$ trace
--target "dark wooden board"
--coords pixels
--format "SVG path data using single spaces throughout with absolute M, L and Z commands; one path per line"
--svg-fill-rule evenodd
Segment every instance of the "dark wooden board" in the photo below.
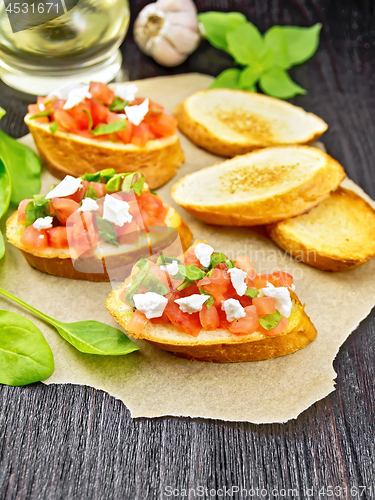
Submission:
M 341 348 L 333 366 L 338 373 L 336 391 L 304 412 L 298 419 L 285 424 L 259 425 L 183 418 L 131 419 L 126 406 L 105 393 L 89 388 L 66 385 L 47 387 L 39 383 L 23 388 L 0 387 L 0 499 L 83 499 L 236 498 L 331 498 L 328 486 L 333 488 L 333 498 L 375 498 L 375 389 L 375 315 L 374 310 Z M 237 10 L 242 12 L 263 31 L 275 24 L 309 25 L 320 21 L 323 25 L 319 50 L 311 61 L 292 70 L 293 78 L 308 90 L 308 94 L 292 101 L 325 118 L 330 127 L 324 138 L 328 151 L 343 164 L 349 176 L 375 198 L 375 102 L 374 81 L 375 9 L 373 0 L 221 0 L 197 0 L 198 10 Z M 194 71 L 216 74 L 230 65 L 230 59 L 204 42 L 182 67 L 171 69 L 162 68 L 140 52 L 133 42 L 130 30 L 123 47 L 124 67 L 131 79 Z M 16 138 L 27 132 L 22 120 L 31 98 L 0 84 L 0 105 L 8 109 L 8 114 L 1 122 L 1 127 Z M 133 20 L 146 1 L 131 1 Z M 233 493 L 231 487 L 246 488 L 247 492 Z M 189 497 L 183 494 L 190 488 Z

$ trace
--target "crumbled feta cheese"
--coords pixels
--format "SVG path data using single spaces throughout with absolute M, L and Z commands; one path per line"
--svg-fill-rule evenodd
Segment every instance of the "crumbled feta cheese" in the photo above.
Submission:
M 243 296 L 247 290 L 247 286 L 245 282 L 246 276 L 247 278 L 247 273 L 244 271 L 235 267 L 234 268 L 228 269 L 228 273 L 230 273 L 231 281 L 236 291 L 239 296 Z
M 47 229 L 52 227 L 53 217 L 49 216 L 42 218 L 37 218 L 33 224 L 33 227 L 38 230 Z
M 43 111 L 41 112 L 45 111 L 45 105 L 42 103 L 40 103 L 39 106 L 40 111 Z
M 287 287 L 274 287 L 271 283 L 267 282 L 267 287 L 260 290 L 263 296 L 272 297 L 274 300 L 276 308 L 281 314 L 287 318 L 290 316 L 292 308 L 292 302 L 289 291 Z
M 82 206 L 77 210 L 80 212 L 91 211 L 95 211 L 99 209 L 99 207 L 96 201 L 93 199 L 89 197 L 85 198 L 84 198 L 82 202 Z
M 56 98 L 57 99 L 64 99 L 64 100 L 68 99 L 69 92 L 74 89 L 80 86 L 80 85 L 73 81 L 68 81 L 68 82 L 62 85 L 49 93 L 47 97 L 48 100 Z
M 77 178 L 67 175 L 59 184 L 46 195 L 45 199 L 51 199 L 55 197 L 60 197 L 69 196 L 75 193 L 82 185 L 82 179 Z
M 149 99 L 147 98 L 139 105 L 129 106 L 125 107 L 125 113 L 129 121 L 133 124 L 137 126 L 142 122 L 149 109 Z
M 173 276 L 177 274 L 179 272 L 178 263 L 175 259 L 173 262 L 165 265 L 160 265 L 160 269 L 163 271 L 167 272 L 169 275 Z
M 125 101 L 133 101 L 138 91 L 138 87 L 133 83 L 126 85 L 116 85 L 115 91 L 115 95 L 119 97 Z
M 82 85 L 69 91 L 67 100 L 63 107 L 63 109 L 70 109 L 77 105 L 81 102 L 86 98 L 91 98 L 92 96 L 90 92 L 89 91 L 89 85 Z
M 241 305 L 239 301 L 235 299 L 229 299 L 222 302 L 222 309 L 225 311 L 227 319 L 230 322 L 234 321 L 235 319 L 239 319 L 246 316 L 245 310 L 244 309 Z
M 214 251 L 214 250 L 211 246 L 204 243 L 198 243 L 194 250 L 196 256 L 200 262 L 202 266 L 207 267 L 209 266 L 211 256 Z
M 111 222 L 120 227 L 122 227 L 124 224 L 132 221 L 132 216 L 129 212 L 130 206 L 126 201 L 120 200 L 110 195 L 106 194 L 103 205 L 103 219 L 107 220 Z
M 154 292 L 148 292 L 144 294 L 135 294 L 133 297 L 134 303 L 136 308 L 141 312 L 149 319 L 161 317 L 168 302 L 168 299 Z
M 293 283 L 290 287 L 292 290 L 293 291 L 295 291 L 295 286 Z
M 203 305 L 210 297 L 210 295 L 198 294 L 194 294 L 184 298 L 176 299 L 175 301 L 179 306 L 182 312 L 191 314 L 202 310 Z

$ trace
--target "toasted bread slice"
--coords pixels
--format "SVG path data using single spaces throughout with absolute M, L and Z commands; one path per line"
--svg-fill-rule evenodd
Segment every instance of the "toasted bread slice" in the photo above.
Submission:
M 184 157 L 177 134 L 167 137 L 148 141 L 144 147 L 119 142 L 105 141 L 83 137 L 76 134 L 59 131 L 52 133 L 49 128 L 49 124 L 38 123 L 30 119 L 30 113 L 24 119 L 32 135 L 43 164 L 53 175 L 61 179 L 68 174 L 77 177 L 81 176 L 87 173 L 93 173 L 108 168 L 114 168 L 117 173 L 121 173 L 138 171 L 143 174 L 150 188 L 154 189 L 164 184 L 175 175 L 177 169 L 184 161 Z
M 249 226 L 266 224 L 304 213 L 327 198 L 332 190 L 337 188 L 346 175 L 340 164 L 321 150 L 307 146 L 280 146 L 255 151 L 198 171 L 184 177 L 172 187 L 172 195 L 175 201 L 195 217 L 210 224 L 223 225 Z
M 339 187 L 330 197 L 308 213 L 267 226 L 267 231 L 275 243 L 295 257 L 312 266 L 327 271 L 341 271 L 357 267 L 375 256 L 375 211 L 365 200 L 353 192 Z
M 213 331 L 202 330 L 197 338 L 178 330 L 173 324 L 157 324 L 149 323 L 141 335 L 136 335 L 126 328 L 134 310 L 122 302 L 120 298 L 121 291 L 128 285 L 129 279 L 121 287 L 110 294 L 106 302 L 106 308 L 119 324 L 133 337 L 146 340 L 157 347 L 175 354 L 192 360 L 216 362 L 220 363 L 263 360 L 286 355 L 301 349 L 314 340 L 317 334 L 315 327 L 305 312 L 303 306 L 296 295 L 292 292 L 293 307 L 289 320 L 288 331 L 278 336 L 271 337 L 259 332 L 255 332 L 249 335 L 236 335 L 225 329 L 220 329 Z
M 180 130 L 197 145 L 215 154 L 230 157 L 249 152 L 256 149 L 277 145 L 296 144 L 307 144 L 317 139 L 327 130 L 328 126 L 324 121 L 315 115 L 284 101 L 266 96 L 261 94 L 244 91 L 227 89 L 213 89 L 196 92 L 186 99 L 176 107 L 174 113 L 178 121 Z
M 18 223 L 18 215 L 16 211 L 7 221 L 6 225 L 7 227 L 6 232 L 8 240 L 21 251 L 29 265 L 41 271 L 55 276 L 92 281 L 108 281 L 110 280 L 107 270 L 108 267 L 115 268 L 117 263 L 124 265 L 134 263 L 134 255 L 140 255 L 144 246 L 146 254 L 149 254 L 149 242 L 147 237 L 140 238 L 136 247 L 133 245 L 121 245 L 117 247 L 107 244 L 103 246 L 105 255 L 100 251 L 95 252 L 91 262 L 86 261 L 85 268 L 89 267 L 92 272 L 83 272 L 73 265 L 71 254 L 69 249 L 58 249 L 50 248 L 43 250 L 25 248 L 21 242 L 21 235 L 25 226 Z M 192 239 L 192 234 L 187 225 L 173 208 L 170 206 L 165 221 L 168 227 L 176 229 L 179 233 L 181 244 L 184 250 L 188 248 Z M 157 248 L 158 241 L 151 241 L 152 248 Z M 165 233 L 165 237 L 168 237 L 168 233 Z M 170 237 L 174 238 L 173 233 Z M 165 245 L 169 242 L 164 241 Z

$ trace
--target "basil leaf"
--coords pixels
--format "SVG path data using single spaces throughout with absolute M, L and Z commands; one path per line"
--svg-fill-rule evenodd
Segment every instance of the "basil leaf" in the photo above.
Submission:
M 193 281 L 191 281 L 187 279 L 185 279 L 183 283 L 177 287 L 177 290 L 180 291 L 184 289 L 193 284 L 194 284 Z
M 277 309 L 276 313 L 266 315 L 265 317 L 259 319 L 259 322 L 262 327 L 269 331 L 274 328 L 278 325 L 282 318 L 281 314 Z
M 114 112 L 115 111 L 121 111 L 125 109 L 125 107 L 129 105 L 131 103 L 128 101 L 123 101 L 120 97 L 116 96 L 113 101 L 111 105 L 109 107 L 110 111 Z
M 2 233 L 1 234 L 1 230 L 0 233 L 0 260 L 4 257 L 5 251 L 5 245 Z
M 212 308 L 211 307 L 214 303 L 214 298 L 211 294 L 210 297 L 205 303 L 205 304 L 207 308 L 208 309 Z
M 313 26 L 308 28 L 304 28 L 293 26 L 282 27 L 283 30 L 286 36 L 289 62 L 291 66 L 303 63 L 314 55 L 319 45 L 319 37 L 322 26 L 319 22 Z
M 91 184 L 84 195 L 84 198 L 90 198 L 94 200 L 98 200 L 99 198 L 99 197 L 96 192 L 93 186 Z
M 126 129 L 126 121 L 123 119 L 121 119 L 117 121 L 109 124 L 101 125 L 97 126 L 96 128 L 92 130 L 92 134 L 95 136 L 111 134 L 112 133 Z
M 128 192 L 132 189 L 138 196 L 141 194 L 145 180 L 144 175 L 140 174 L 141 175 L 138 181 L 136 181 L 133 185 L 133 180 L 136 175 L 140 173 L 136 172 L 133 172 L 135 173 L 126 174 L 121 188 L 123 192 Z
M 163 296 L 167 294 L 169 291 L 167 287 L 151 273 L 150 273 L 143 279 L 142 283 L 150 292 L 154 292 L 158 294 Z
M 239 89 L 239 83 L 241 74 L 241 70 L 233 68 L 225 70 L 219 74 L 210 86 L 209 89 L 216 88 L 222 88 Z
M 53 110 L 45 110 L 33 115 L 29 118 L 31 120 L 42 117 L 51 115 L 53 112 Z
M 0 120 L 6 113 L 5 108 L 4 110 L 1 106 L 0 109 Z
M 253 65 L 247 67 L 241 72 L 238 84 L 238 88 L 244 90 L 248 90 L 253 91 L 255 84 L 258 80 L 262 71 L 261 65 Z
M 84 353 L 102 355 L 124 355 L 139 349 L 138 345 L 133 342 L 121 331 L 106 324 L 95 321 L 85 321 L 70 323 L 64 323 L 54 319 L 41 312 L 5 290 L 0 288 L 0 294 L 12 300 L 33 313 L 45 321 L 53 326 L 64 339 L 79 351 Z
M 57 132 L 58 128 L 57 122 L 55 120 L 54 123 L 53 121 L 49 127 L 50 130 L 53 134 Z
M 98 234 L 104 241 L 116 246 L 120 245 L 117 241 L 117 237 L 114 225 L 111 222 L 104 219 L 100 216 L 96 214 L 96 226 L 98 230 Z
M 93 125 L 93 119 L 91 114 L 88 110 L 84 109 L 85 110 L 82 110 L 84 114 L 86 114 L 88 116 L 89 120 L 88 130 L 92 133 Z
M 289 69 L 292 65 L 288 55 L 288 39 L 285 31 L 283 27 L 277 26 L 272 27 L 265 33 L 264 38 L 266 47 L 273 52 L 273 65 L 279 66 L 285 69 Z
M 201 269 L 196 266 L 192 265 L 187 265 L 189 266 L 184 266 L 184 268 L 183 272 L 187 279 L 191 281 L 197 281 L 205 277 L 206 273 Z M 180 270 L 181 274 L 183 273 Z
M 86 173 L 80 178 L 82 179 L 91 182 L 99 182 L 100 180 L 100 172 L 97 172 L 93 173 Z
M 198 14 L 198 20 L 203 25 L 204 31 L 204 35 L 213 46 L 223 50 L 227 50 L 227 43 L 225 35 L 228 31 L 233 29 L 238 25 L 247 21 L 246 17 L 242 14 L 237 12 L 226 13 L 216 12 L 208 12 L 204 13 Z
M 102 170 L 99 172 L 100 176 L 100 181 L 103 183 L 107 184 L 110 180 L 110 179 L 116 175 L 116 170 L 113 168 L 110 168 Z
M 159 196 L 157 192 L 153 190 L 150 189 L 150 193 L 154 195 Z
M 260 86 L 263 91 L 268 95 L 282 99 L 287 99 L 299 94 L 306 94 L 306 90 L 301 87 L 292 81 L 288 73 L 284 69 L 276 67 L 263 74 L 260 79 Z
M 0 310 L 0 383 L 15 386 L 21 386 L 47 379 L 54 372 L 54 365 L 53 354 L 42 333 L 31 321 L 18 314 L 13 313 L 8 311 Z
M 165 265 L 168 263 L 172 263 L 173 261 L 177 261 L 178 264 L 182 265 L 181 261 L 179 259 L 172 257 L 168 257 L 163 254 L 160 254 L 157 260 L 157 263 L 155 263 L 159 266 L 161 265 Z
M 28 203 L 25 210 L 25 228 L 31 225 L 39 218 L 43 218 L 46 216 L 50 216 L 50 201 L 45 199 L 45 195 L 35 195 L 34 200 Z
M 226 36 L 228 47 L 228 51 L 233 57 L 237 63 L 244 65 L 252 64 L 253 62 L 258 60 L 262 56 L 265 49 L 265 46 L 263 38 L 258 29 L 250 22 L 246 22 L 238 25 L 235 29 L 227 32 Z
M 229 259 L 228 258 L 225 262 L 226 266 L 227 264 L 228 269 L 234 268 L 235 267 L 234 262 L 233 260 Z
M 259 295 L 259 291 L 256 289 L 252 288 L 248 288 L 245 293 L 245 295 L 251 298 L 254 298 L 258 296 Z
M 131 284 L 128 288 L 124 298 L 125 300 L 130 306 L 135 307 L 133 297 L 138 290 L 143 280 L 147 275 L 150 269 L 150 263 L 145 259 L 143 258 L 138 261 L 136 265 L 139 269 L 138 273 L 135 276 Z
M 124 174 L 116 174 L 110 179 L 106 185 L 106 188 L 108 192 L 116 192 L 120 190 L 120 186 L 123 175 Z
M 212 254 L 210 260 L 209 268 L 213 268 L 220 264 L 220 263 L 225 262 L 228 260 L 226 256 L 222 253 L 218 252 Z

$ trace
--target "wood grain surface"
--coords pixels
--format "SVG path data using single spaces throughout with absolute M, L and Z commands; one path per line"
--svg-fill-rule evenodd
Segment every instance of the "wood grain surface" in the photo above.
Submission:
M 260 425 L 182 418 L 140 419 L 133 421 L 125 405 L 106 394 L 91 388 L 65 385 L 47 387 L 40 383 L 22 388 L 0 387 L 0 499 L 88 499 L 247 498 L 375 498 L 375 314 L 374 310 L 341 348 L 333 367 L 338 372 L 336 391 L 304 412 L 298 419 L 282 425 Z M 293 78 L 309 92 L 306 96 L 295 98 L 293 102 L 321 116 L 331 126 L 323 138 L 329 153 L 340 161 L 350 177 L 375 199 L 375 82 L 374 77 L 375 11 L 374 0 L 197 0 L 198 10 L 240 10 L 263 31 L 275 24 L 309 26 L 319 21 L 323 24 L 319 50 L 312 60 L 292 70 Z M 123 45 L 124 69 L 130 79 L 194 71 L 216 74 L 230 65 L 230 58 L 205 42 L 182 66 L 172 69 L 163 68 L 141 53 L 134 44 L 130 31 Z M 13 137 L 20 137 L 27 132 L 23 120 L 27 104 L 36 99 L 10 89 L 0 82 L 0 105 L 9 111 L 0 126 Z M 133 18 L 148 1 L 133 0 L 131 4 Z

